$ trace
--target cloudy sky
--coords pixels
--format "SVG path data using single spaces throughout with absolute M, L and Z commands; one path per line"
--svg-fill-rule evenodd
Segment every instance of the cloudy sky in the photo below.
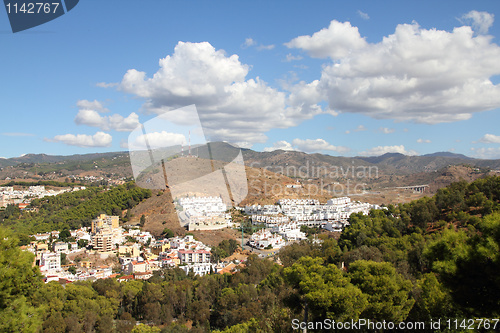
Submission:
M 69 13 L 44 25 L 16 34 L 12 34 L 4 9 L 0 15 L 0 37 L 2 48 L 0 67 L 1 100 L 0 157 L 13 157 L 28 153 L 68 154 L 127 150 L 127 137 L 139 125 L 163 113 L 194 104 L 209 140 L 223 140 L 260 151 L 280 149 L 348 156 L 379 155 L 389 152 L 420 155 L 444 150 L 480 158 L 500 158 L 500 21 L 500 4 L 496 1 L 385 1 L 383 6 L 375 1 L 216 1 L 127 1 L 82 1 Z M 150 140 L 183 142 L 177 133 L 159 131 L 151 134 Z

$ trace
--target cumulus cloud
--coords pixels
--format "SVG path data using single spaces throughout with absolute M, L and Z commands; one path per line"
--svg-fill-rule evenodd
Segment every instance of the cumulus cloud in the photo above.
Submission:
M 276 150 L 292 151 L 296 149 L 292 147 L 292 144 L 286 141 L 282 140 L 283 141 L 278 141 L 274 143 L 272 147 L 267 147 L 263 149 L 265 150 L 263 151 L 268 152 Z
M 77 125 L 85 125 L 93 127 L 97 127 L 104 131 L 114 130 L 117 131 L 132 131 L 140 124 L 138 115 L 133 112 L 128 116 L 124 117 L 118 114 L 114 114 L 110 116 L 101 116 L 100 113 L 109 112 L 109 110 L 103 107 L 99 101 L 93 101 L 81 100 L 77 102 L 79 110 L 74 120 Z
M 479 141 L 479 142 L 484 143 L 500 143 L 500 136 L 495 135 L 491 134 L 485 134 Z
M 474 157 L 484 159 L 500 159 L 500 148 L 498 147 L 496 148 L 471 148 Z
M 381 132 L 385 134 L 387 134 L 394 133 L 395 131 L 395 129 L 391 128 L 384 127 L 380 127 L 379 130 Z
M 109 109 L 105 108 L 101 102 L 96 100 L 92 101 L 86 100 L 78 100 L 76 104 L 79 109 L 83 109 L 94 110 L 100 113 L 104 113 L 109 112 Z
M 343 23 L 333 20 L 328 28 L 325 28 L 315 33 L 311 36 L 306 35 L 297 37 L 284 45 L 290 48 L 297 48 L 305 50 L 311 57 L 318 58 L 325 58 L 329 57 L 335 59 L 345 57 L 352 53 L 354 51 L 365 48 L 367 45 L 366 41 L 360 35 L 357 27 L 351 26 L 350 22 Z
M 491 36 L 475 35 L 469 26 L 456 27 L 451 32 L 434 29 L 423 29 L 417 23 L 397 25 L 394 33 L 373 44 L 368 43 L 359 34 L 357 28 L 351 26 L 349 22 L 343 23 L 332 21 L 329 27 L 309 36 L 300 36 L 287 43 L 288 47 L 299 48 L 304 50 L 314 57 L 329 57 L 334 61 L 329 65 L 324 66 L 318 87 L 328 100 L 330 109 L 342 112 L 360 113 L 378 119 L 393 119 L 397 121 L 410 121 L 432 124 L 470 119 L 473 113 L 493 109 L 500 107 L 500 86 L 492 83 L 490 77 L 500 74 L 500 47 L 492 42 Z
M 319 113 L 330 112 L 323 109 L 317 104 L 323 98 L 317 88 L 318 81 L 307 84 L 302 82 L 291 87 L 289 94 L 270 87 L 267 83 L 259 78 L 245 79 L 249 71 L 249 66 L 241 63 L 237 55 L 227 56 L 223 50 L 216 50 L 209 42 L 195 43 L 178 42 L 173 53 L 160 60 L 158 71 L 149 79 L 146 74 L 135 69 L 128 70 L 119 85 L 119 89 L 145 99 L 143 111 L 158 114 L 195 103 L 207 138 L 212 141 L 247 142 L 251 143 L 265 142 L 268 138 L 263 134 L 274 128 L 285 128 L 296 125 L 305 119 L 309 119 Z
M 463 15 L 460 21 L 466 23 L 470 23 L 474 30 L 478 33 L 483 34 L 487 34 L 489 29 L 493 25 L 494 19 L 494 15 L 487 12 L 481 12 L 473 10 Z
M 121 131 L 131 131 L 140 125 L 139 118 L 137 114 L 133 112 L 128 116 L 124 117 L 118 114 L 103 117 L 97 112 L 93 110 L 83 109 L 78 112 L 75 118 L 75 123 L 79 125 L 85 125 L 93 127 L 97 127 L 101 129 L 106 131 L 110 130 Z
M 340 153 L 344 153 L 349 151 L 349 147 L 337 146 L 332 145 L 323 139 L 308 139 L 304 140 L 296 138 L 292 141 L 292 145 L 298 150 L 305 152 L 331 151 L 334 151 Z
M 417 143 L 431 143 L 432 141 L 428 139 L 423 139 L 419 138 L 418 140 L 417 138 Z
M 340 153 L 345 153 L 351 150 L 347 147 L 339 146 L 332 145 L 323 139 L 307 139 L 305 140 L 296 138 L 290 143 L 284 140 L 275 142 L 272 147 L 268 147 L 264 148 L 265 153 L 266 152 L 277 150 L 294 151 L 300 151 L 308 153 L 314 152 L 325 151 L 334 151 Z
M 73 146 L 86 147 L 110 147 L 112 140 L 112 135 L 102 132 L 97 132 L 96 134 L 92 135 L 79 134 L 75 135 L 73 134 L 57 135 L 51 139 L 45 139 L 46 141 L 53 142 L 60 142 L 69 145 Z
M 146 134 L 141 135 L 136 138 L 133 142 L 128 144 L 126 148 L 137 150 L 162 148 L 179 145 L 186 145 L 187 143 L 186 137 L 182 134 L 172 133 L 165 131 L 159 132 L 153 132 Z
M 368 20 L 370 18 L 368 14 L 364 12 L 363 12 L 360 10 L 357 11 L 357 12 L 360 17 L 365 20 Z
M 398 153 L 406 155 L 418 155 L 417 151 L 411 150 L 407 151 L 404 146 L 405 145 L 395 145 L 393 146 L 380 146 L 374 147 L 365 151 L 361 152 L 360 153 L 361 156 L 379 156 L 388 153 Z

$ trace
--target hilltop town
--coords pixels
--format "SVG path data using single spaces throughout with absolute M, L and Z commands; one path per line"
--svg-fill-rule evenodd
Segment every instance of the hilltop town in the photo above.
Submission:
M 228 272 L 228 268 L 237 269 L 242 263 L 241 259 L 221 261 L 212 259 L 211 247 L 197 240 L 191 235 L 173 237 L 173 233 L 167 231 L 162 237 L 156 237 L 137 226 L 120 225 L 120 217 L 101 214 L 92 220 L 91 226 L 64 232 L 54 231 L 32 235 L 33 242 L 22 248 L 33 253 L 46 282 L 63 280 L 68 281 L 94 280 L 104 278 L 117 278 L 121 281 L 133 279 L 149 279 L 158 270 L 178 267 L 188 274 L 200 275 Z M 248 205 L 244 207 L 235 207 L 235 211 L 245 215 L 251 223 L 250 229 L 254 232 L 247 236 L 245 244 L 262 256 L 273 256 L 283 246 L 308 238 L 302 227 L 315 228 L 332 232 L 341 232 L 343 228 L 349 224 L 348 219 L 351 214 L 356 213 L 368 214 L 371 209 L 381 209 L 381 206 L 351 201 L 350 197 L 333 198 L 322 204 L 316 199 L 281 199 L 274 205 Z M 214 230 L 226 228 L 245 229 L 243 223 L 232 222 L 230 211 L 219 197 L 197 197 L 193 196 L 177 199 L 179 221 L 188 230 Z

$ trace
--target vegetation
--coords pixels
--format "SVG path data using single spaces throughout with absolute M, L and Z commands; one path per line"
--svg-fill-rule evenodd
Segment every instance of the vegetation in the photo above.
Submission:
M 38 212 L 22 212 L 15 206 L 8 206 L 4 211 L 0 212 L 0 224 L 14 231 L 20 238 L 32 234 L 54 230 L 76 229 L 82 226 L 90 226 L 91 220 L 95 218 L 98 214 L 103 213 L 110 215 L 115 214 L 121 214 L 121 210 L 133 208 L 141 201 L 151 196 L 151 191 L 141 188 L 131 183 L 108 189 L 94 187 L 74 192 L 65 193 L 55 196 L 32 200 L 30 207 L 38 208 Z
M 88 184 L 67 182 L 49 181 L 26 182 L 21 181 L 12 181 L 8 183 L 7 183 L 1 186 L 23 186 L 27 187 L 32 186 L 43 186 L 62 187 L 66 187 L 85 186 L 89 186 Z
M 223 259 L 232 255 L 236 250 L 239 246 L 237 241 L 233 239 L 229 239 L 231 240 L 224 240 L 219 243 L 218 246 L 212 247 L 211 252 L 211 256 L 212 262 L 216 263 Z
M 9 273 L 0 282 L 0 314 L 2 331 L 34 331 L 37 326 L 44 332 L 202 332 L 214 331 L 229 332 L 289 332 L 292 319 L 307 316 L 307 321 L 318 321 L 326 318 L 341 320 L 364 318 L 379 321 L 427 321 L 438 318 L 498 318 L 500 312 L 500 177 L 480 179 L 470 184 L 459 182 L 441 190 L 433 197 L 398 206 L 389 206 L 387 210 L 372 211 L 369 215 L 352 214 L 349 225 L 337 241 L 324 235 L 319 236 L 322 242 L 304 241 L 282 249 L 279 254 L 283 267 L 267 259 L 250 256 L 239 273 L 222 275 L 214 274 L 201 277 L 186 275 L 178 268 L 158 272 L 148 281 L 137 280 L 120 283 L 113 279 L 70 283 L 64 287 L 56 283 L 42 284 L 37 269 L 31 267 L 32 256 L 16 249 L 18 240 L 0 230 L 0 269 Z M 213 253 L 228 254 L 236 248 L 238 242 L 224 241 L 213 249 Z

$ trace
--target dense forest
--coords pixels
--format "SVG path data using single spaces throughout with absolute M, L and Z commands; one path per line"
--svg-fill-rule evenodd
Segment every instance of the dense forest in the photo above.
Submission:
M 15 232 L 22 242 L 27 240 L 27 235 L 54 230 L 74 229 L 84 226 L 90 226 L 91 220 L 95 218 L 101 213 L 121 216 L 123 210 L 132 208 L 145 199 L 151 197 L 151 191 L 139 187 L 132 183 L 130 183 L 110 188 L 92 187 L 82 190 L 64 193 L 56 196 L 33 199 L 29 207 L 36 210 L 32 212 L 22 212 L 17 206 L 9 205 L 5 210 L 0 212 L 0 225 L 8 228 Z M 128 219 L 127 215 L 121 219 Z
M 51 283 L 44 285 L 36 267 L 31 266 L 32 255 L 16 248 L 17 240 L 4 229 L 0 231 L 0 331 L 9 332 L 285 332 L 292 331 L 292 320 L 307 317 L 308 321 L 321 321 L 327 318 L 343 321 L 365 318 L 377 321 L 422 321 L 473 318 L 499 318 L 500 311 L 500 177 L 490 177 L 470 183 L 458 182 L 440 190 L 435 196 L 371 212 L 368 216 L 357 214 L 351 215 L 350 224 L 337 240 L 320 234 L 320 240 L 308 240 L 285 247 L 278 253 L 282 266 L 271 260 L 250 256 L 244 268 L 235 274 L 209 275 L 203 277 L 187 276 L 179 268 L 158 272 L 148 281 L 118 282 L 112 279 L 66 284 Z M 76 212 L 66 214 L 69 210 L 59 210 L 64 206 L 54 201 L 54 217 L 75 216 Z M 232 250 L 233 245 L 226 242 L 217 247 L 218 256 Z M 467 330 L 459 326 L 449 331 Z

